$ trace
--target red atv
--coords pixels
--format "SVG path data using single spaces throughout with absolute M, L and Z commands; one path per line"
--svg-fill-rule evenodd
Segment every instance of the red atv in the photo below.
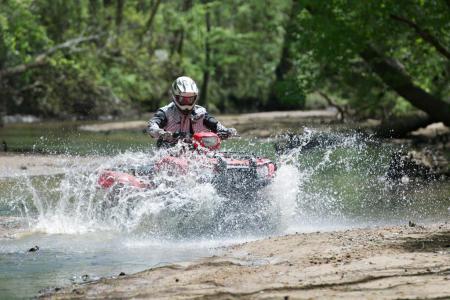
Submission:
M 109 191 L 113 194 L 124 187 L 136 189 L 155 189 L 159 183 L 153 179 L 159 175 L 175 177 L 180 176 L 194 176 L 196 181 L 213 183 L 218 193 L 228 198 L 251 198 L 259 190 L 270 183 L 274 176 L 276 171 L 275 163 L 266 158 L 240 153 L 219 151 L 222 139 L 216 134 L 211 132 L 201 132 L 189 136 L 178 134 L 173 135 L 178 141 L 177 146 L 167 150 L 167 154 L 158 159 L 152 164 L 135 168 L 120 168 L 101 171 L 98 181 L 100 187 Z

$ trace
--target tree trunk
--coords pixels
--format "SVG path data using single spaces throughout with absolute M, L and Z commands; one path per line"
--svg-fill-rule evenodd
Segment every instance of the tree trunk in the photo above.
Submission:
M 0 128 L 2 128 L 5 124 L 5 116 L 7 115 L 6 102 L 6 96 L 4 92 L 6 89 L 3 87 L 6 85 L 0 76 Z
M 407 136 L 410 132 L 418 129 L 422 127 L 426 127 L 428 125 L 432 122 L 429 116 L 423 113 L 419 114 L 390 120 L 388 120 L 382 123 L 382 124 L 375 128 L 375 136 L 383 138 L 402 138 Z
M 208 105 L 208 100 L 207 96 L 209 79 L 210 79 L 210 52 L 211 52 L 209 40 L 209 36 L 211 29 L 210 13 L 209 8 L 206 8 L 205 17 L 206 30 L 205 45 L 205 63 L 203 75 L 203 80 L 201 88 L 200 96 L 202 97 L 202 103 L 207 109 Z
M 116 17 L 115 21 L 117 34 L 120 34 L 120 30 L 123 19 L 123 12 L 124 4 L 124 0 L 117 0 L 116 5 Z
M 381 78 L 384 83 L 417 108 L 427 113 L 433 121 L 441 121 L 448 126 L 450 126 L 450 104 L 430 94 L 413 83 L 411 79 L 402 68 L 400 63 L 394 59 L 384 57 L 372 47 L 367 47 L 360 55 L 370 66 L 375 73 Z
M 100 17 L 98 13 L 99 11 L 99 2 L 96 0 L 89 0 L 89 4 L 88 9 L 89 19 L 88 24 L 91 24 L 96 28 L 99 23 L 98 21 L 99 17 Z
M 184 29 L 181 29 L 179 33 L 179 36 L 177 42 L 177 48 L 176 50 L 181 59 L 181 57 L 183 53 L 184 36 Z
M 293 66 L 290 53 L 291 42 L 294 40 L 295 29 L 296 17 L 298 16 L 298 12 L 300 8 L 299 2 L 294 0 L 292 5 L 288 22 L 286 28 L 283 44 L 282 52 L 280 60 L 275 70 L 276 80 L 279 81 L 283 80 L 286 74 L 290 72 Z
M 146 23 L 143 29 L 139 39 L 140 40 L 140 44 L 141 46 L 145 35 L 151 30 L 154 20 L 156 14 L 158 10 L 161 0 L 156 0 L 155 4 L 152 7 L 149 18 Z
M 267 105 L 268 108 L 274 110 L 283 109 L 283 105 L 278 93 L 276 89 L 279 83 L 282 83 L 291 72 L 293 68 L 291 53 L 291 43 L 295 40 L 296 26 L 296 18 L 298 15 L 300 8 L 299 1 L 293 0 L 291 6 L 290 15 L 285 28 L 285 32 L 282 50 L 280 59 L 276 67 L 275 72 L 275 80 L 272 85 Z
M 183 47 L 184 43 L 185 33 L 184 27 L 182 27 L 174 32 L 174 44 L 170 51 L 170 56 L 172 57 L 175 52 L 177 53 L 181 60 L 181 57 L 183 53 Z M 181 6 L 181 13 L 185 13 L 191 9 L 193 4 L 191 0 L 184 0 Z

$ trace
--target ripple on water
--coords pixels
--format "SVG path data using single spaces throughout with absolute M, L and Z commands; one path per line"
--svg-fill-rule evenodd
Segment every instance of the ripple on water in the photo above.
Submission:
M 108 196 L 97 188 L 98 171 L 120 165 L 136 166 L 150 164 L 164 154 L 160 153 L 129 152 L 105 159 L 93 159 L 77 165 L 71 158 L 63 167 L 63 175 L 30 177 L 25 175 L 12 179 L 0 181 L 0 214 L 17 216 L 21 218 L 0 219 L 0 238 L 21 231 L 20 238 L 0 241 L 0 294 L 6 297 L 35 295 L 36 291 L 47 286 L 68 284 L 86 274 L 92 277 L 134 272 L 165 263 L 193 259 L 213 253 L 221 246 L 286 232 L 341 229 L 350 227 L 389 224 L 405 224 L 410 220 L 423 222 L 448 219 L 450 215 L 449 181 L 416 182 L 394 184 L 388 182 L 385 177 L 393 147 L 357 134 L 335 134 L 322 142 L 316 138 L 313 130 L 307 131 L 297 146 L 277 158 L 278 172 L 272 183 L 257 195 L 265 205 L 247 210 L 223 213 L 225 197 L 219 195 L 211 184 L 195 182 L 195 173 L 175 181 L 171 178 L 160 178 L 163 183 L 153 190 L 143 191 L 131 191 L 121 194 L 117 206 L 106 210 L 101 204 Z M 246 147 L 263 148 L 267 147 L 251 140 Z M 28 254 L 27 249 L 39 244 L 39 251 Z M 308 146 L 311 139 L 316 139 L 314 149 Z M 22 294 L 14 294 L 19 290 L 23 290 Z

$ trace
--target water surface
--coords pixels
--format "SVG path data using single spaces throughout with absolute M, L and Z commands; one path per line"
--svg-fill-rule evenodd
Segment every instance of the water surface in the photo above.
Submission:
M 450 194 L 450 182 L 441 180 L 427 181 L 412 179 L 402 182 L 390 182 L 386 176 L 391 156 L 399 148 L 357 133 L 333 133 L 324 138 L 317 138 L 315 130 L 306 130 L 300 145 L 281 154 L 275 153 L 271 140 L 238 140 L 225 143 L 224 147 L 229 150 L 243 150 L 275 159 L 279 167 L 275 179 L 252 200 L 265 203 L 255 209 L 223 214 L 223 206 L 228 197 L 218 194 L 209 182 L 198 182 L 196 174 L 179 178 L 156 178 L 160 183 L 154 190 L 121 193 L 117 207 L 106 208 L 101 205 L 108 195 L 97 187 L 98 171 L 120 165 L 148 165 L 165 154 L 148 150 L 132 150 L 115 154 L 101 160 L 94 159 L 87 165 L 75 164 L 70 159 L 62 174 L 49 176 L 20 176 L 0 181 L 0 215 L 17 216 L 24 224 L 24 228 L 15 240 L 0 240 L 0 295 L 4 298 L 36 296 L 40 289 L 97 279 L 102 276 L 118 276 L 119 272 L 132 273 L 162 264 L 195 259 L 220 251 L 221 246 L 253 239 L 295 231 L 328 230 L 379 225 L 436 222 L 449 220 Z M 40 247 L 39 251 L 31 253 L 26 250 L 36 245 Z

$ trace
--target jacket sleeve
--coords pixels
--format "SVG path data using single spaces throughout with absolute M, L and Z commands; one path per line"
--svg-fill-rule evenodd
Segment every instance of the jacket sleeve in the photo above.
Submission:
M 217 119 L 207 113 L 206 113 L 204 117 L 203 122 L 204 126 L 213 132 L 217 133 L 218 132 L 227 130 L 227 128 L 220 123 Z
M 167 125 L 167 118 L 163 110 L 159 109 L 149 121 L 148 124 L 148 132 L 151 136 L 155 138 L 159 138 L 160 131 Z

